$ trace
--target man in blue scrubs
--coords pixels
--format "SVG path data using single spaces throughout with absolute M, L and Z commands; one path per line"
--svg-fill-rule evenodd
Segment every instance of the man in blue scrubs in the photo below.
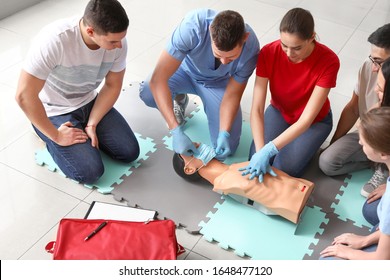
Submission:
M 240 101 L 248 80 L 256 66 L 257 58 L 260 47 L 256 35 L 250 26 L 244 23 L 242 16 L 238 12 L 227 10 L 219 13 L 208 9 L 201 9 L 189 12 L 174 31 L 159 59 L 152 75 L 141 85 L 140 96 L 147 106 L 158 108 L 166 121 L 173 138 L 173 148 L 176 153 L 187 155 L 197 155 L 198 151 L 191 140 L 183 131 L 184 110 L 188 102 L 188 93 L 195 94 L 201 98 L 208 121 L 211 141 L 219 160 L 224 161 L 226 157 L 235 152 L 238 146 L 241 133 L 242 117 L 240 106 Z

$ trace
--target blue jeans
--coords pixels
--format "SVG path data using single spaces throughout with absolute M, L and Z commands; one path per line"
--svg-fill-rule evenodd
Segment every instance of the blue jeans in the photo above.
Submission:
M 298 177 L 302 176 L 306 168 L 315 154 L 319 149 L 330 133 L 333 127 L 331 110 L 326 117 L 322 121 L 312 124 L 306 131 L 284 147 L 278 153 L 271 161 L 272 166 L 281 170 L 294 177 Z M 291 126 L 284 119 L 281 113 L 274 106 L 269 105 L 266 110 L 264 116 L 264 138 L 265 144 L 275 139 L 287 129 Z M 256 151 L 254 142 L 253 140 L 250 149 L 249 160 Z
M 100 153 L 97 148 L 92 147 L 90 138 L 84 143 L 76 144 L 69 146 L 61 146 L 55 143 L 34 127 L 35 130 L 39 136 L 46 144 L 48 150 L 56 164 L 66 176 L 78 182 L 88 184 L 94 183 L 101 177 L 104 172 L 104 167 Z M 131 162 L 138 158 L 140 150 L 138 142 L 133 132 L 127 122 L 115 108 L 112 108 L 102 119 L 96 127 L 96 132 L 99 143 L 99 149 L 112 158 L 127 163 Z M 76 127 L 84 130 L 89 118 L 90 113 L 95 101 L 91 101 L 90 103 L 72 112 L 63 115 L 55 116 L 49 118 L 53 125 L 57 128 L 62 124 L 69 121 Z
M 220 121 L 220 107 L 228 81 L 221 83 L 219 87 L 211 87 L 198 82 L 192 79 L 186 72 L 179 68 L 169 80 L 169 87 L 172 94 L 172 100 L 179 94 L 193 94 L 198 95 L 201 99 L 204 107 L 204 111 L 207 117 L 211 142 L 214 148 L 216 147 Z M 242 113 L 240 107 L 238 111 L 234 118 L 230 134 L 229 142 L 230 146 L 231 152 L 233 155 L 239 144 L 242 126 Z M 140 90 L 140 97 L 147 106 L 157 108 L 157 104 L 156 104 L 149 86 L 150 75 L 141 85 Z
M 377 211 L 378 206 L 381 199 L 378 199 L 368 204 L 367 201 L 364 204 L 362 208 L 362 213 L 364 217 L 369 223 L 373 225 L 377 225 L 379 222 Z

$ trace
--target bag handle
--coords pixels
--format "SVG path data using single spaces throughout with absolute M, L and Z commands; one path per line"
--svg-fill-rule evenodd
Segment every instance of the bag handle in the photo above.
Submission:
M 45 250 L 49 253 L 53 254 L 54 252 L 56 242 L 54 241 L 49 242 L 45 247 Z
M 185 248 L 181 245 L 178 243 L 177 244 L 177 248 L 178 246 L 177 251 L 177 256 L 178 256 L 186 252 Z

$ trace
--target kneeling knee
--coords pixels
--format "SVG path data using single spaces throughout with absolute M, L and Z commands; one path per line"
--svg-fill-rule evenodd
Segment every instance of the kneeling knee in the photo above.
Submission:
M 332 166 L 332 162 L 324 151 L 320 156 L 319 158 L 319 162 L 318 162 L 320 170 L 326 175 L 328 176 L 332 176 L 337 175 L 335 167 Z
M 134 161 L 138 158 L 140 154 L 140 150 L 139 145 L 133 145 L 132 147 L 127 150 L 128 151 L 123 152 L 123 154 L 119 156 L 118 157 L 117 159 L 125 163 L 130 163 Z
M 85 184 L 92 184 L 98 181 L 103 174 L 104 172 L 104 167 L 102 163 L 96 163 L 96 164 L 88 162 L 84 167 L 79 167 L 76 173 L 71 176 L 70 177 L 74 180 L 80 183 Z
M 139 92 L 139 96 L 142 101 L 149 107 L 157 107 L 153 96 L 149 87 L 149 84 L 145 82 L 142 82 L 140 86 Z

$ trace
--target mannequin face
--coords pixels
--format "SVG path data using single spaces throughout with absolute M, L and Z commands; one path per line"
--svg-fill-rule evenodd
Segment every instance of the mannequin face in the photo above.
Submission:
M 191 175 L 198 171 L 199 169 L 203 167 L 203 165 L 202 161 L 194 157 L 190 156 L 180 155 L 183 159 L 185 164 L 184 167 L 184 171 L 187 175 Z
M 188 181 L 197 181 L 202 179 L 202 176 L 196 171 L 198 170 L 196 166 L 192 166 L 186 167 L 187 162 L 184 160 L 182 156 L 176 153 L 174 153 L 172 161 L 173 167 L 177 175 Z

